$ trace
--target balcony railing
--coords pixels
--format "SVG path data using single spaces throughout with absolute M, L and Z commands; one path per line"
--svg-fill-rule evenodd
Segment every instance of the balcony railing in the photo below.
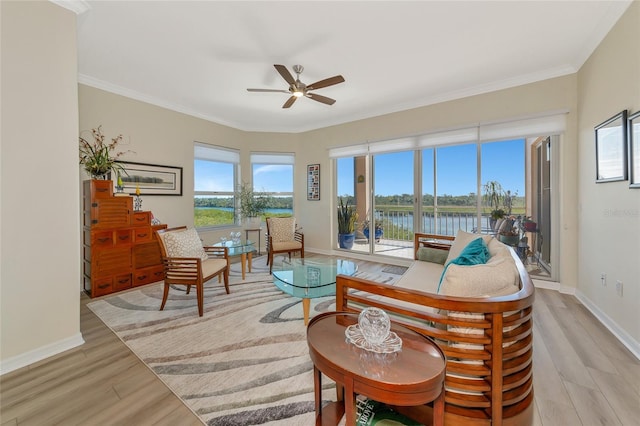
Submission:
M 423 212 L 421 219 L 421 232 L 445 235 L 455 235 L 458 229 L 461 229 L 468 232 L 475 232 L 478 227 L 478 219 L 476 213 L 439 212 L 436 217 L 433 212 Z M 400 210 L 376 210 L 375 215 L 376 221 L 382 224 L 384 231 L 384 240 L 413 241 L 414 233 L 414 213 Z M 481 231 L 485 233 L 490 232 L 489 215 L 481 215 Z

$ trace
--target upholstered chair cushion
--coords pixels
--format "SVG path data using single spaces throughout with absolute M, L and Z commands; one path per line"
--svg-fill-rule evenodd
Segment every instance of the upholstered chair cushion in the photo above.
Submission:
M 287 218 L 270 218 L 269 229 L 270 234 L 274 243 L 279 242 L 289 242 L 294 241 L 295 226 L 296 220 L 294 217 L 289 217 Z M 300 246 L 296 247 L 300 249 Z
M 296 241 L 283 241 L 281 242 L 273 242 L 273 248 L 276 252 L 277 251 L 300 250 L 302 248 L 302 244 L 300 242 Z
M 164 240 L 167 256 L 170 257 L 199 258 L 204 261 L 208 259 L 208 256 L 203 247 L 199 236 L 196 230 L 192 228 L 184 231 L 179 231 L 169 232 L 164 235 Z
M 220 258 L 210 258 L 202 261 L 202 271 L 203 277 L 210 276 L 218 272 L 227 266 L 227 260 Z

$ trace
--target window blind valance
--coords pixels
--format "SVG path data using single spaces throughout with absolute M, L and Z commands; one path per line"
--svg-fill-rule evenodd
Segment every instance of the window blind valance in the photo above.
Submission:
M 335 158 L 348 157 L 387 152 L 403 151 L 455 144 L 494 141 L 539 136 L 554 135 L 564 133 L 566 126 L 566 111 L 561 111 L 538 116 L 505 121 L 481 123 L 477 125 L 441 131 L 403 138 L 384 141 L 380 141 L 333 148 L 329 149 L 329 158 Z
M 272 164 L 291 165 L 295 165 L 295 155 L 292 153 L 252 153 L 250 156 L 250 160 L 252 164 Z
M 240 156 L 239 151 L 215 146 L 198 142 L 195 142 L 194 147 L 194 159 L 231 163 L 237 164 L 240 160 Z

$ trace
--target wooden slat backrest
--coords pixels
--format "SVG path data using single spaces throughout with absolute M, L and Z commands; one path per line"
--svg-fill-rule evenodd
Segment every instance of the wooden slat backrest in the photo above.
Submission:
M 532 343 L 534 287 L 523 265 L 514 252 L 510 250 L 520 276 L 520 291 L 511 295 L 487 298 L 468 298 L 444 296 L 374 282 L 358 278 L 339 275 L 336 282 L 336 310 L 358 312 L 368 306 L 375 306 L 386 310 L 393 320 L 432 338 L 437 342 L 447 357 L 446 410 L 458 415 L 478 419 L 489 419 L 492 425 L 500 425 L 506 415 L 514 416 L 526 409 L 532 402 L 532 364 L 533 348 Z

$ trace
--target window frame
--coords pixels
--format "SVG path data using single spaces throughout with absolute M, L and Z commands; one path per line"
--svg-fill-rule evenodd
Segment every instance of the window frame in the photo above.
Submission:
M 194 179 L 193 183 L 194 215 L 194 226 L 199 230 L 209 230 L 237 226 L 238 222 L 236 195 L 236 188 L 238 180 L 240 165 L 240 151 L 234 149 L 198 142 L 194 142 Z M 217 225 L 195 226 L 195 201 L 198 196 L 227 196 L 232 198 L 233 214 L 233 222 Z M 231 164 L 233 167 L 232 175 L 233 189 L 230 191 L 208 191 L 196 190 L 197 180 L 195 166 L 195 161 L 208 161 L 212 163 L 218 163 Z

